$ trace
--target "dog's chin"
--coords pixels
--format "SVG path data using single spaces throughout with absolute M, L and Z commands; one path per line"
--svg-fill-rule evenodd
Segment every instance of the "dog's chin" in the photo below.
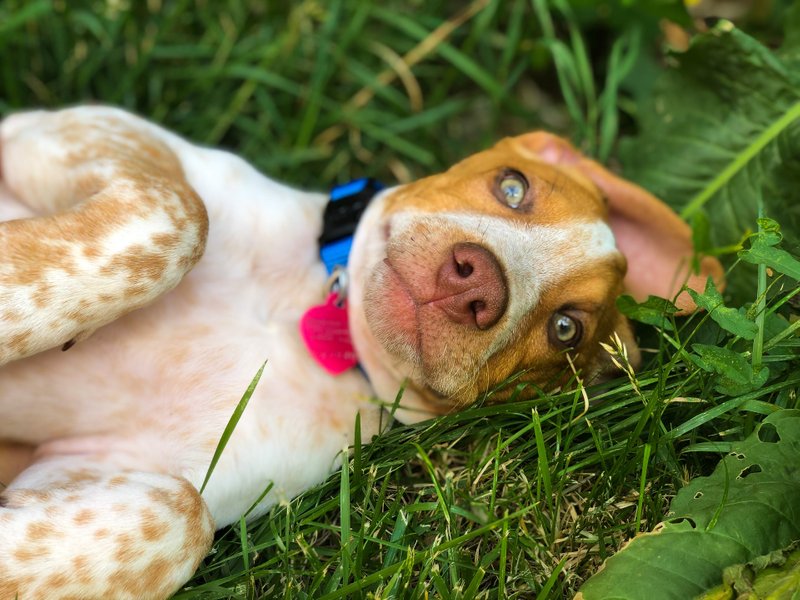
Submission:
M 349 266 L 350 284 L 348 301 L 351 332 L 360 363 L 371 383 L 377 397 L 390 403 L 403 388 L 400 408 L 393 414 L 402 422 L 409 423 L 447 413 L 469 402 L 463 379 L 467 379 L 472 363 L 454 369 L 451 357 L 434 340 L 444 341 L 448 337 L 442 329 L 442 316 L 431 308 L 420 308 L 408 286 L 387 258 L 387 247 L 391 236 L 389 220 L 382 211 L 382 202 L 391 192 L 383 192 L 367 210 L 356 233 Z
M 445 414 L 470 401 L 462 397 L 466 391 L 463 382 L 452 381 L 446 374 L 452 371 L 452 365 L 445 364 L 449 357 L 425 350 L 431 345 L 429 337 L 438 335 L 435 327 L 428 327 L 425 311 L 418 306 L 407 286 L 388 260 L 384 260 L 375 267 L 368 280 L 364 292 L 364 312 L 367 325 L 374 339 L 392 359 L 396 372 L 403 373 L 405 378 L 406 394 L 412 394 L 423 403 L 430 414 Z
M 419 367 L 421 362 L 420 329 L 417 306 L 410 292 L 395 270 L 390 266 L 389 261 L 385 260 L 376 266 L 370 277 L 365 290 L 365 316 L 369 327 L 378 342 L 392 355 L 413 367 Z

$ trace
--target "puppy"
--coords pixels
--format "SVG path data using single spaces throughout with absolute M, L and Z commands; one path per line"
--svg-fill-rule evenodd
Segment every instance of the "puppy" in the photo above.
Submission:
M 325 479 L 353 439 L 355 416 L 360 413 L 364 441 L 380 431 L 381 400 L 390 401 L 406 385 L 396 416 L 406 423 L 464 408 L 514 374 L 544 387 L 559 385 L 569 373 L 568 357 L 586 382 L 609 375 L 613 367 L 599 344 L 616 332 L 634 363 L 639 357 L 630 327 L 614 306 L 618 294 L 675 296 L 684 283 L 701 289 L 709 275 L 719 280 L 723 271 L 714 259 L 703 260 L 699 274 L 688 273 L 692 253 L 689 228 L 655 198 L 582 156 L 563 140 L 540 132 L 507 139 L 439 174 L 353 201 L 346 192 L 342 211 L 323 194 L 300 192 L 270 180 L 230 153 L 199 147 L 130 114 L 110 108 L 94 107 L 14 115 L 0 124 L 0 382 L 0 471 L 6 474 L 0 492 L 0 598 L 165 598 L 187 581 L 210 547 L 214 530 L 234 522 L 270 487 L 249 518 Z M 222 432 L 244 391 L 266 360 L 261 380 L 201 495 L 200 490 Z M 320 234 L 353 248 L 325 266 L 320 260 Z M 352 212 L 359 220 L 352 241 L 341 230 L 338 212 Z M 691 311 L 691 300 L 683 293 L 678 306 Z M 491 398 L 501 400 L 509 394 L 499 389 Z

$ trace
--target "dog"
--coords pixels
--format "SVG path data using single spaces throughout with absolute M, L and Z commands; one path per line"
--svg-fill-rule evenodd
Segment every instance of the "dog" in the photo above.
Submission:
M 238 520 L 271 487 L 247 517 L 252 519 L 325 479 L 352 441 L 357 414 L 364 442 L 380 432 L 383 406 L 404 389 L 393 416 L 407 423 L 465 408 L 491 389 L 493 402 L 507 400 L 511 391 L 496 388 L 513 374 L 545 388 L 561 385 L 574 369 L 585 383 L 611 376 L 616 368 L 600 344 L 616 334 L 634 366 L 640 358 L 631 327 L 614 305 L 618 294 L 673 296 L 683 312 L 694 308 L 682 285 L 702 290 L 709 276 L 720 282 L 723 270 L 715 259 L 705 258 L 693 274 L 691 231 L 664 203 L 587 158 L 562 139 L 540 131 L 506 139 L 437 175 L 382 190 L 370 182 L 359 182 L 356 202 L 346 193 L 342 210 L 325 194 L 298 191 L 268 179 L 232 153 L 197 146 L 135 115 L 104 106 L 12 114 L 0 126 L 0 467 L 0 598 L 165 598 L 187 581 L 209 550 L 215 530 Z M 261 367 L 264 373 L 201 495 L 199 491 L 227 422 Z M 342 235 L 350 254 L 326 266 L 320 259 L 319 237 L 342 222 L 353 211 L 358 222 Z

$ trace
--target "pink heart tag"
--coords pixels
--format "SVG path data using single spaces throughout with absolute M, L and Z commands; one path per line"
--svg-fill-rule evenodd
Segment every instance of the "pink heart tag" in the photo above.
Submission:
M 349 329 L 346 305 L 336 306 L 337 293 L 330 293 L 325 303 L 311 307 L 303 316 L 300 322 L 300 329 L 301 335 L 309 351 L 321 366 L 333 375 L 337 375 L 355 366 L 358 362 L 351 340 Z

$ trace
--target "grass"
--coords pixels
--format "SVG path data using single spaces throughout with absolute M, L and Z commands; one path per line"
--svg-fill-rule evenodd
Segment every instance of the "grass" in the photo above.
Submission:
M 0 115 L 19 108 L 99 101 L 129 107 L 199 142 L 232 148 L 271 176 L 317 190 L 364 174 L 399 183 L 436 171 L 505 135 L 541 127 L 572 136 L 586 151 L 609 158 L 620 129 L 635 121 L 630 97 L 620 95 L 625 75 L 644 54 L 658 52 L 650 36 L 657 18 L 632 10 L 605 26 L 591 9 L 575 10 L 563 2 L 512 0 L 377 2 L 346 0 L 273 3 L 233 0 L 222 6 L 207 1 L 89 2 L 3 0 L 0 5 Z M 746 436 L 762 416 L 780 407 L 798 407 L 799 375 L 796 336 L 766 331 L 771 314 L 788 308 L 797 289 L 774 283 L 768 296 L 764 278 L 752 284 L 763 350 L 751 353 L 771 369 L 767 383 L 733 394 L 719 392 L 720 375 L 699 367 L 690 348 L 696 342 L 725 347 L 749 357 L 752 350 L 705 314 L 660 328 L 640 327 L 649 365 L 638 373 L 594 389 L 587 413 L 579 382 L 554 395 L 519 385 L 515 402 L 499 405 L 482 402 L 468 411 L 410 427 L 396 426 L 369 445 L 355 447 L 345 467 L 322 484 L 251 524 L 243 521 L 219 533 L 212 552 L 178 598 L 567 598 L 627 537 L 651 528 L 663 517 L 673 493 L 694 474 L 707 472 L 732 441 Z

